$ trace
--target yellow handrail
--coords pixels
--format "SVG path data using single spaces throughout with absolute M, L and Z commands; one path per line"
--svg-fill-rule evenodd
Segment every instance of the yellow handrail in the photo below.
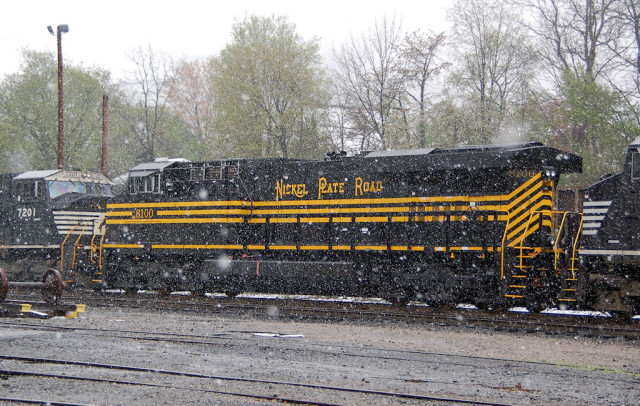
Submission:
M 505 225 L 505 228 L 501 245 L 501 280 L 505 279 L 504 278 L 504 263 L 505 243 L 507 235 L 507 231 L 508 231 L 511 218 L 507 218 L 507 221 Z M 505 210 L 504 212 L 508 214 L 509 214 L 509 212 Z
M 575 270 L 574 261 L 577 259 L 575 255 L 577 247 L 577 245 L 580 239 L 580 236 L 583 225 L 583 215 L 584 214 L 580 213 L 580 224 L 574 241 L 571 259 L 571 266 L 572 278 L 575 279 Z
M 569 213 L 570 212 L 564 212 L 560 226 L 557 232 L 556 239 L 555 239 L 553 248 L 554 250 L 554 269 L 557 269 L 558 267 L 559 251 L 557 247 L 558 246 L 563 229 L 566 218 Z M 563 212 L 560 212 L 556 214 L 559 214 Z
M 545 210 L 535 211 L 531 212 L 530 219 L 534 213 L 554 215 L 552 214 L 563 214 L 563 218 L 559 229 L 556 236 L 553 247 L 554 255 L 554 269 L 557 269 L 558 265 L 559 251 L 561 251 L 557 248 L 564 225 L 566 216 L 572 212 L 563 211 Z M 582 228 L 583 224 L 583 220 L 582 213 L 574 213 L 580 216 L 580 224 L 578 229 L 573 243 L 571 261 L 572 277 L 575 278 L 574 266 L 575 258 L 575 254 L 579 240 L 580 235 Z M 529 221 L 526 226 L 524 235 L 529 225 Z M 521 241 L 521 249 L 524 238 Z
M 78 224 L 76 224 L 67 234 L 60 247 L 61 251 L 61 257 L 60 270 L 61 274 L 63 272 L 64 252 L 64 247 L 68 239 L 71 234 L 78 226 Z
M 107 232 L 103 233 L 101 238 L 100 240 L 99 259 L 99 268 L 101 271 L 103 267 L 102 262 L 102 247 L 104 238 L 105 238 L 106 233 Z
M 96 250 L 94 243 L 95 237 L 99 234 L 97 234 L 107 217 L 103 217 L 99 223 L 97 228 L 94 229 L 93 235 L 91 241 L 91 248 L 90 259 L 92 263 L 96 262 L 93 257 Z
M 84 232 L 84 231 L 89 224 L 88 222 L 87 222 L 80 232 L 78 237 L 74 245 L 74 253 L 71 265 L 71 269 L 73 269 L 75 266 L 77 251 L 78 244 Z

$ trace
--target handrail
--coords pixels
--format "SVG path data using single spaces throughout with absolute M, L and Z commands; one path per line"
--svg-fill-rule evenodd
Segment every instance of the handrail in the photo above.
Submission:
M 87 221 L 85 225 L 80 232 L 78 237 L 74 245 L 74 253 L 71 265 L 71 269 L 73 269 L 75 265 L 77 253 L 77 250 L 78 244 L 81 238 L 84 233 L 84 231 L 89 224 Z
M 561 234 L 565 226 L 567 216 L 574 213 L 566 211 L 548 210 L 534 210 L 529 212 L 529 217 L 525 227 L 521 234 L 520 240 L 516 248 L 520 249 L 521 254 L 519 259 L 521 268 L 523 265 L 523 259 L 522 252 L 525 248 L 524 241 L 535 214 L 544 215 L 562 214 L 563 216 L 560 226 L 555 237 L 553 246 L 554 258 L 554 269 L 558 268 L 559 252 L 558 246 L 559 244 Z M 582 230 L 584 220 L 581 213 L 575 213 L 576 215 L 580 215 L 580 223 L 573 242 L 571 260 L 571 267 L 572 277 L 575 278 L 575 269 L 576 253 L 580 239 L 580 234 Z M 504 255 L 507 232 L 510 222 L 508 218 L 502 242 L 501 265 L 501 279 L 504 279 Z
M 93 263 L 97 262 L 93 259 L 94 253 L 97 249 L 94 243 L 95 238 L 98 234 L 98 232 L 105 221 L 106 220 L 106 216 L 101 219 L 102 220 L 98 223 L 98 227 L 94 229 L 93 235 L 91 241 L 91 246 L 90 259 L 92 263 Z
M 505 243 L 508 229 L 509 229 L 510 220 L 512 219 L 508 218 L 507 217 L 507 221 L 505 225 L 505 228 L 501 245 L 501 280 L 505 279 L 504 278 L 504 263 Z M 508 214 L 510 213 L 506 210 L 504 212 Z
M 61 251 L 61 257 L 60 270 L 61 274 L 63 272 L 64 252 L 64 247 L 68 239 L 71 234 L 79 225 L 80 224 L 76 224 L 67 234 L 60 247 Z
M 558 229 L 556 237 L 553 248 L 554 250 L 554 269 L 557 269 L 558 267 L 559 252 L 557 247 L 559 243 L 561 234 L 563 230 L 564 225 L 566 218 L 569 213 L 570 212 L 564 212 L 560 226 Z M 560 212 L 556 214 L 559 214 L 563 212 Z
M 575 255 L 576 251 L 577 245 L 580 239 L 580 235 L 582 230 L 584 218 L 582 213 L 580 213 L 580 224 L 577 231 L 573 246 L 571 260 L 571 266 L 572 278 L 575 279 L 575 270 L 574 261 L 577 259 Z
M 530 213 L 530 218 L 524 233 L 522 234 L 524 235 L 528 229 L 530 221 L 534 213 L 538 213 L 542 215 L 547 214 L 551 215 L 558 214 L 563 214 L 563 218 L 559 229 L 555 238 L 553 247 L 554 255 L 554 269 L 557 269 L 558 264 L 559 252 L 557 247 L 559 243 L 561 233 L 563 229 L 565 220 L 567 215 L 572 214 L 572 212 L 565 211 L 547 210 L 537 210 Z M 583 221 L 582 213 L 574 213 L 581 216 L 580 224 L 574 240 L 572 250 L 571 265 L 573 277 L 575 278 L 575 274 L 573 270 L 574 266 L 576 248 L 578 243 L 580 239 L 580 234 L 582 229 Z M 520 248 L 523 249 L 523 245 L 524 237 L 520 242 Z
M 99 269 L 102 270 L 103 267 L 102 262 L 102 251 L 103 253 L 102 247 L 104 238 L 105 238 L 106 233 L 107 232 L 103 233 L 101 238 L 100 241 L 99 257 L 98 262 Z

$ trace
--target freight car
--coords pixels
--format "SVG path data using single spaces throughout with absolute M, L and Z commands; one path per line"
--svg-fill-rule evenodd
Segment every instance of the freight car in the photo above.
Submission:
M 107 199 L 112 197 L 111 188 L 112 182 L 100 173 L 64 170 L 37 170 L 20 173 L 8 174 L 0 174 L 0 265 L 6 270 L 10 281 L 34 281 L 39 279 L 45 270 L 52 268 L 60 270 L 67 282 L 91 283 L 87 278 L 81 281 L 78 277 L 92 275 L 94 271 L 89 270 L 95 262 L 94 255 L 99 242 L 96 237 L 102 234 Z
M 577 231 L 580 217 L 552 211 L 559 174 L 581 172 L 581 157 L 538 143 L 519 144 L 362 153 L 356 156 L 330 155 L 323 161 L 285 159 L 246 159 L 199 162 L 155 162 L 138 165 L 129 171 L 129 190 L 107 203 L 106 231 L 101 247 L 100 263 L 104 287 L 126 289 L 221 291 L 234 295 L 244 291 L 380 296 L 397 302 L 419 300 L 432 304 L 471 302 L 481 307 L 523 304 L 537 311 L 557 300 L 576 303 Z

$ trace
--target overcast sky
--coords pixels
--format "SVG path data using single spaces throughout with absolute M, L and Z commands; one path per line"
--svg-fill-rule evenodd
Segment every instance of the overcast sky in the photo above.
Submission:
M 318 37 L 321 41 L 323 55 L 330 55 L 330 51 L 352 35 L 359 36 L 373 25 L 376 18 L 396 16 L 396 20 L 402 20 L 403 31 L 410 32 L 416 30 L 440 32 L 447 30 L 446 11 L 453 0 L 321 0 L 317 1 L 291 0 L 230 0 L 226 1 L 202 0 L 109 0 L 0 0 L 2 11 L 0 15 L 0 79 L 19 70 L 21 48 L 56 53 L 56 39 L 47 32 L 47 25 L 69 24 L 69 31 L 62 38 L 63 60 L 90 67 L 95 66 L 110 70 L 116 78 L 121 78 L 134 68 L 126 55 L 139 46 L 146 48 L 150 43 L 154 51 L 165 52 L 175 57 L 199 58 L 216 55 L 229 42 L 232 24 L 243 19 L 245 15 L 255 14 L 265 16 L 286 15 L 304 38 Z

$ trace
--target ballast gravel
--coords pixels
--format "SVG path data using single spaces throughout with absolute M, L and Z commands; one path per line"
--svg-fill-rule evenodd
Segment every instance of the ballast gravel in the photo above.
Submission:
M 542 334 L 495 332 L 446 327 L 393 324 L 297 322 L 270 317 L 226 316 L 168 312 L 146 312 L 124 309 L 90 308 L 75 319 L 0 319 L 0 355 L 98 363 L 196 374 L 200 377 L 46 363 L 29 363 L 17 360 L 0 359 L 0 370 L 45 373 L 113 379 L 109 384 L 69 379 L 19 376 L 0 371 L 0 398 L 26 399 L 85 404 L 142 405 L 185 404 L 259 404 L 273 402 L 239 393 L 348 405 L 371 404 L 431 404 L 426 400 L 358 393 L 355 389 L 416 395 L 438 399 L 457 399 L 504 404 L 565 405 L 636 404 L 640 396 L 640 343 L 621 339 L 549 336 Z M 158 386 L 136 386 L 116 381 L 145 381 Z M 346 388 L 350 390 L 332 392 L 311 386 Z M 276 382 L 297 383 L 303 386 L 280 385 Z M 152 333 L 141 337 L 140 332 Z

